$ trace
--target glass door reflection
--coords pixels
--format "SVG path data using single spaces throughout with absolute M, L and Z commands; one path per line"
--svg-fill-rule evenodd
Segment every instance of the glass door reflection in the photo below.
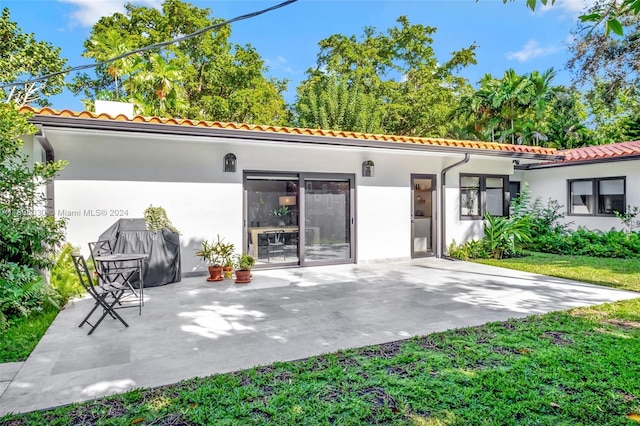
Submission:
M 352 186 L 350 179 L 341 180 L 337 179 L 327 180 L 320 178 L 305 178 L 304 183 L 304 262 L 322 262 L 333 263 L 353 259 L 352 246 L 351 190 Z
M 411 252 L 412 258 L 423 257 L 428 256 L 433 254 L 434 218 L 435 175 L 411 175 L 411 191 L 412 195 L 411 212 Z
M 299 264 L 299 258 L 298 175 L 255 176 L 248 176 L 245 184 L 247 211 L 247 246 L 245 250 L 257 259 L 257 264 Z

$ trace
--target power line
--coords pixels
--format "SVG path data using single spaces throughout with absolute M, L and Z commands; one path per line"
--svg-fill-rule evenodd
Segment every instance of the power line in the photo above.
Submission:
M 190 34 L 167 41 L 143 47 L 117 56 L 103 61 L 74 67 L 64 70 L 44 75 L 28 80 L 0 85 L 0 89 L 38 82 L 60 75 L 96 67 L 110 63 L 133 55 L 151 50 L 160 48 L 196 37 L 217 28 L 239 21 L 255 17 L 260 15 L 290 5 L 298 0 L 287 0 L 281 3 L 258 11 L 252 12 L 215 24 L 203 28 Z

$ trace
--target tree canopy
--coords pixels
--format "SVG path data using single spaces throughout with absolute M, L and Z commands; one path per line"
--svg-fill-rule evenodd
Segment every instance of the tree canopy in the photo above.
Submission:
M 297 88 L 298 97 L 293 109 L 298 115 L 298 124 L 311 127 L 329 127 L 357 131 L 379 131 L 392 134 L 443 137 L 448 133 L 449 125 L 448 118 L 457 93 L 469 88 L 467 81 L 456 74 L 458 69 L 475 63 L 475 44 L 454 52 L 447 61 L 439 61 L 432 46 L 436 28 L 410 23 L 407 17 L 402 16 L 397 19 L 398 25 L 380 34 L 372 27 L 366 27 L 361 37 L 336 34 L 320 41 L 316 67 L 307 70 L 307 78 Z M 363 113 L 368 115 L 368 120 L 362 120 Z
M 42 75 L 61 71 L 65 66 L 67 60 L 60 57 L 60 49 L 47 42 L 36 40 L 34 34 L 26 34 L 16 24 L 10 20 L 10 13 L 8 8 L 4 8 L 0 16 L 0 84 L 13 83 L 19 80 L 28 80 Z M 49 105 L 48 97 L 62 92 L 64 85 L 64 78 L 61 74 L 43 81 L 14 86 L 0 90 L 0 102 L 13 102 L 19 105 L 34 103 L 43 106 Z
M 565 148 L 581 146 L 589 142 L 591 133 L 585 126 L 586 110 L 577 91 L 563 86 L 553 86 L 553 80 L 556 73 L 552 68 L 544 72 L 534 71 L 525 75 L 519 75 L 512 69 L 508 69 L 500 79 L 488 74 L 481 79 L 479 88 L 463 97 L 454 113 L 467 120 L 466 131 L 477 139 L 530 145 L 551 146 L 558 148 Z
M 604 33 L 608 36 L 612 32 L 623 37 L 626 18 L 631 15 L 636 15 L 640 14 L 640 0 L 598 0 L 586 13 L 580 16 L 581 22 L 586 23 L 591 28 L 598 28 L 602 25 Z M 535 10 L 538 0 L 527 0 L 526 4 L 531 10 Z M 546 5 L 548 4 L 553 5 L 556 0 L 540 0 L 541 4 Z M 512 2 L 516 0 L 503 0 L 503 3 Z
M 85 73 L 74 78 L 73 91 L 86 95 L 85 104 L 90 105 L 93 99 L 133 101 L 137 112 L 143 114 L 265 124 L 282 124 L 287 116 L 282 92 L 286 89 L 286 81 L 264 77 L 267 69 L 262 58 L 251 45 L 240 45 L 229 43 L 230 26 L 222 26 L 197 37 L 166 46 L 156 51 L 145 52 L 97 67 L 95 78 Z M 115 57 L 119 54 L 188 34 L 221 21 L 213 18 L 211 9 L 197 7 L 179 0 L 165 0 L 161 10 L 127 4 L 125 14 L 118 13 L 100 19 L 93 28 L 90 37 L 85 43 L 84 56 L 94 58 L 99 61 Z

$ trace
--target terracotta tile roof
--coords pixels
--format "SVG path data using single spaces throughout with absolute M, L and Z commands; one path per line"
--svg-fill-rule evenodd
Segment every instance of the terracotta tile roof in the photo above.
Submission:
M 403 143 L 458 148 L 467 148 L 518 153 L 549 155 L 557 155 L 557 150 L 549 148 L 486 142 L 419 137 L 373 134 L 344 131 L 340 131 L 260 125 L 254 125 L 224 122 L 139 116 L 131 118 L 121 114 L 113 117 L 105 113 L 98 114 L 86 111 L 74 112 L 66 109 L 60 111 L 49 108 L 35 109 L 29 106 L 23 106 L 20 111 L 33 113 L 37 115 L 89 119 L 124 121 L 135 123 L 147 123 L 196 127 L 216 129 L 243 130 L 262 132 L 271 132 L 281 134 L 304 135 L 340 138 L 382 142 Z
M 556 153 L 566 156 L 562 162 L 592 161 L 594 160 L 616 158 L 636 155 L 640 155 L 640 141 L 632 141 L 603 145 L 591 146 L 566 150 L 561 150 Z

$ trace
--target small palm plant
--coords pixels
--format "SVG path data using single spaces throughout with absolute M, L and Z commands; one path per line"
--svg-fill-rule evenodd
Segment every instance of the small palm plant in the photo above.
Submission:
M 484 231 L 484 241 L 488 248 L 494 259 L 501 259 L 507 253 L 515 254 L 521 250 L 523 243 L 531 241 L 528 216 L 517 218 L 495 217 L 487 213 L 485 216 Z

